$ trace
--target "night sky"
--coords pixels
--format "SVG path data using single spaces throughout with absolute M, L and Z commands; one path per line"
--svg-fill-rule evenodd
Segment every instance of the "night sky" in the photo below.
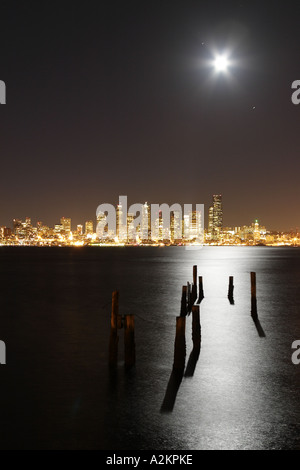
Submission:
M 204 203 L 207 210 L 214 192 L 223 194 L 224 226 L 248 225 L 256 218 L 269 229 L 289 230 L 300 226 L 299 204 L 300 142 L 300 106 L 292 104 L 292 81 L 300 79 L 300 2 L 240 1 L 109 1 L 77 3 L 60 2 L 24 2 L 0 1 L 0 77 L 7 85 L 7 104 L 0 107 L 0 147 L 1 163 L 0 186 L 0 226 L 11 226 L 12 218 L 30 217 L 52 226 L 63 216 L 72 218 L 72 226 L 95 218 L 97 206 L 102 203 L 117 204 L 119 195 L 127 195 L 129 202 L 176 203 Z M 206 63 L 215 51 L 230 50 L 233 63 L 229 75 L 215 75 Z

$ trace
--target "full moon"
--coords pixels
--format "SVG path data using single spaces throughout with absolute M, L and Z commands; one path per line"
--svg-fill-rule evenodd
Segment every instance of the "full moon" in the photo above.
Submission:
M 216 56 L 213 62 L 213 65 L 216 72 L 225 72 L 227 71 L 230 64 L 228 57 L 225 55 L 220 55 Z

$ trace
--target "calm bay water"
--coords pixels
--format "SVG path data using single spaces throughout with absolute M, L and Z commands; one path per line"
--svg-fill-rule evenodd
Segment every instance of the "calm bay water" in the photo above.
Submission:
M 146 449 L 169 450 L 230 449 L 300 449 L 300 366 L 291 364 L 292 342 L 300 337 L 300 250 L 295 248 L 233 247 L 205 247 L 200 250 L 186 250 L 180 247 L 156 248 L 8 248 L 0 247 L 0 339 L 5 341 L 7 349 L 7 365 L 0 368 L 0 449 L 102 449 L 107 450 Z M 180 311 L 181 287 L 192 279 L 192 266 L 198 265 L 198 274 L 203 276 L 205 298 L 201 304 L 202 341 L 200 354 L 192 376 L 184 376 L 179 384 L 173 409 L 167 413 L 161 411 L 172 371 L 176 318 Z M 120 334 L 118 367 L 114 370 L 108 369 L 108 351 L 110 324 L 111 294 L 117 288 L 120 293 L 120 314 L 135 314 L 136 367 L 129 371 L 124 370 L 123 329 Z M 260 330 L 256 327 L 250 315 L 250 271 L 257 272 L 257 299 Z M 192 348 L 191 330 L 192 318 L 186 317 L 187 364 Z M 228 278 L 234 276 L 234 306 L 227 300 Z

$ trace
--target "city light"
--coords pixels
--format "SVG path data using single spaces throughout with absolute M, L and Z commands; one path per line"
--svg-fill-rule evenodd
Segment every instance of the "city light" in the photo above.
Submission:
M 76 247 L 93 246 L 158 246 L 172 246 L 195 247 L 199 246 L 198 232 L 197 211 L 190 211 L 187 215 L 174 211 L 170 211 L 170 223 L 167 229 L 161 211 L 157 214 L 157 218 L 150 220 L 150 205 L 146 202 L 142 207 L 142 216 L 139 224 L 135 226 L 133 213 L 127 213 L 127 223 L 124 227 L 121 223 L 121 216 L 126 214 L 122 205 L 118 204 L 116 227 L 117 237 L 114 232 L 109 230 L 104 219 L 104 228 L 103 233 L 99 234 L 93 221 L 89 220 L 83 224 L 77 225 L 77 229 L 72 231 L 72 222 L 70 218 L 61 217 L 60 224 L 50 227 L 38 221 L 36 227 L 32 225 L 31 218 L 27 217 L 24 221 L 17 219 L 13 219 L 13 227 L 0 227 L 0 246 L 72 246 Z M 204 232 L 200 245 L 227 245 L 231 246 L 240 245 L 255 246 L 259 245 L 270 246 L 300 246 L 300 234 L 297 229 L 289 232 L 279 232 L 267 230 L 256 218 L 249 226 L 224 227 L 223 220 L 223 214 L 222 195 L 218 194 L 212 196 L 212 204 L 208 210 L 208 225 Z M 103 215 L 99 214 L 97 220 L 103 222 Z

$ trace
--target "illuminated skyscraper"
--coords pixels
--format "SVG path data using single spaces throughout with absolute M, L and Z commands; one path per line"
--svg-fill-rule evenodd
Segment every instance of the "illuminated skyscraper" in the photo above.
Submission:
M 151 236 L 151 210 L 149 205 L 146 201 L 145 203 L 142 207 L 142 211 L 141 230 L 141 236 L 142 240 L 146 242 L 150 240 Z
M 86 237 L 88 235 L 92 235 L 93 233 L 93 222 L 91 221 L 86 221 L 85 224 L 85 233 Z
M 253 231 L 254 240 L 257 241 L 260 239 L 260 231 L 259 220 L 258 222 L 257 218 L 253 224 L 252 223 Z
M 184 240 L 198 243 L 203 241 L 202 238 L 203 227 L 202 226 L 203 221 L 202 220 L 202 214 L 200 210 L 191 210 L 187 212 L 189 213 L 185 213 L 183 219 L 183 226 Z
M 183 219 L 183 229 L 184 239 L 185 241 L 189 240 L 190 236 L 190 219 L 189 214 L 184 214 Z
M 118 204 L 116 208 L 116 235 L 119 239 L 120 232 L 120 228 L 122 217 L 122 205 Z
M 71 231 L 71 219 L 69 218 L 62 217 L 60 221 L 61 222 L 62 228 L 65 233 L 65 235 L 69 235 Z
M 136 230 L 134 224 L 134 214 L 128 213 L 127 218 L 127 242 L 129 242 L 131 243 L 136 241 L 136 234 L 137 236 Z
M 124 208 L 123 210 L 122 204 L 118 204 L 116 210 L 116 232 L 119 242 L 126 242 L 127 240 L 127 215 L 126 210 L 124 213 Z
M 158 228 L 158 238 L 161 242 L 162 241 L 164 237 L 164 233 L 163 218 L 162 211 L 159 211 Z
M 211 206 L 210 208 L 209 206 L 208 223 L 208 234 L 209 232 L 210 236 L 212 236 L 213 228 L 213 206 Z
M 178 241 L 182 239 L 182 221 L 180 212 L 176 211 L 172 211 L 171 214 L 170 229 L 171 241 L 173 242 Z
M 191 211 L 193 212 L 189 215 L 190 219 L 190 240 L 194 240 L 195 241 L 199 239 L 201 232 L 202 223 L 201 216 L 201 212 L 197 211 Z
M 211 235 L 211 239 L 216 241 L 220 239 L 221 232 L 223 227 L 223 214 L 222 199 L 222 195 L 213 195 L 213 204 L 209 209 L 209 231 Z
M 61 234 L 63 230 L 63 226 L 60 224 L 55 224 L 54 228 L 54 232 L 56 235 L 60 235 Z

